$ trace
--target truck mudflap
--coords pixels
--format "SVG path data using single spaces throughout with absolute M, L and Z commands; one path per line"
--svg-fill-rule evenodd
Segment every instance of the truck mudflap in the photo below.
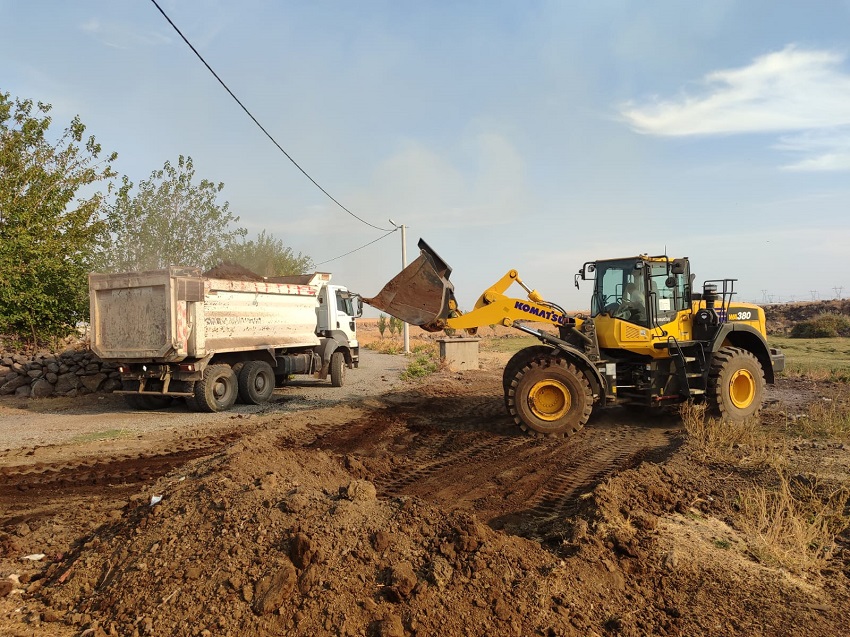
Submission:
M 364 302 L 409 324 L 419 326 L 428 331 L 441 331 L 444 327 L 444 322 L 456 305 L 454 298 L 454 288 L 449 279 L 452 270 L 428 245 L 424 240 L 420 239 L 418 243 L 420 250 L 420 256 L 389 281 L 374 298 L 362 298 Z

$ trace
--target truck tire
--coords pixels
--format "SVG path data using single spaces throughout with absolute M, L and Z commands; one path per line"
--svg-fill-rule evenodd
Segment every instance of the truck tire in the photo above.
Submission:
M 231 367 L 225 364 L 210 365 L 204 371 L 202 380 L 196 381 L 194 387 L 194 403 L 192 407 L 196 404 L 199 411 L 206 412 L 226 411 L 233 406 L 238 395 L 238 381 L 236 375 Z
M 244 364 L 238 374 L 238 392 L 242 403 L 257 405 L 268 402 L 273 393 L 275 385 L 275 378 L 273 370 L 270 364 L 264 361 L 249 361 Z
M 341 351 L 337 351 L 332 354 L 330 362 L 330 371 L 331 383 L 333 387 L 341 387 L 344 385 L 345 375 L 345 360 L 344 355 Z
M 535 436 L 565 437 L 571 435 L 583 428 L 592 411 L 593 399 L 589 383 L 582 372 L 563 358 L 542 354 L 528 362 L 512 379 L 506 395 L 506 403 L 510 414 L 521 429 Z
M 757 413 L 762 406 L 765 388 L 764 372 L 756 357 L 750 352 L 744 349 L 726 346 L 715 353 L 711 361 L 708 380 L 707 401 L 711 412 L 722 419 L 733 421 L 741 421 Z

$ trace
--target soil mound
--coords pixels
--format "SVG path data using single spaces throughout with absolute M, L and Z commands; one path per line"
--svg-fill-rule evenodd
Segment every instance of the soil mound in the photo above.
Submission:
M 194 462 L 158 481 L 153 489 L 131 497 L 120 514 L 87 537 L 71 553 L 48 568 L 38 593 L 48 615 L 87 635 L 365 635 L 370 636 L 443 635 L 784 635 L 790 625 L 804 635 L 837 635 L 842 629 L 848 596 L 825 590 L 822 579 L 808 580 L 754 563 L 733 529 L 722 522 L 722 504 L 729 494 L 703 490 L 719 479 L 679 454 L 662 466 L 647 462 L 603 483 L 584 498 L 575 517 L 558 521 L 561 541 L 545 545 L 493 530 L 470 514 L 446 511 L 412 497 L 380 499 L 357 459 L 308 448 L 289 448 L 277 432 L 266 431 L 241 440 L 219 455 Z

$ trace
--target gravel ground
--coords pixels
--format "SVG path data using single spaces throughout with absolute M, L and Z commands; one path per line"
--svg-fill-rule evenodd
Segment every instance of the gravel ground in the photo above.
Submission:
M 111 394 L 93 394 L 76 398 L 25 399 L 5 397 L 0 400 L 0 451 L 8 452 L 52 445 L 80 444 L 110 439 L 137 437 L 148 433 L 174 429 L 194 429 L 233 423 L 233 419 L 280 412 L 327 407 L 380 395 L 401 385 L 400 375 L 408 363 L 403 355 L 386 355 L 362 348 L 359 368 L 346 371 L 345 386 L 338 388 L 331 387 L 329 382 L 303 378 L 275 391 L 270 403 L 260 406 L 239 404 L 229 411 L 215 414 L 190 412 L 180 400 L 167 409 L 155 411 L 132 411 L 126 405 L 122 396 Z

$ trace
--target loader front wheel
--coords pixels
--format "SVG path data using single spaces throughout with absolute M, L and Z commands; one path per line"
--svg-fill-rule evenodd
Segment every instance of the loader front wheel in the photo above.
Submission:
M 540 344 L 539 346 L 531 346 L 520 350 L 513 355 L 506 365 L 503 374 L 503 389 L 506 397 L 511 383 L 519 371 L 533 359 L 542 355 L 551 353 L 554 348 Z
M 764 375 L 761 365 L 752 353 L 744 349 L 733 347 L 723 347 L 713 357 L 709 373 L 707 397 L 711 411 L 722 419 L 740 421 L 757 413 L 761 407 L 763 402 L 765 387 Z
M 275 384 L 275 377 L 271 365 L 264 361 L 257 360 L 246 362 L 238 373 L 238 391 L 239 397 L 243 403 L 257 405 L 267 402 L 271 398 Z
M 192 406 L 196 405 L 199 410 L 205 412 L 212 412 L 225 411 L 234 405 L 238 394 L 238 382 L 235 372 L 228 364 L 210 365 L 204 371 L 202 380 L 196 381 L 194 387 L 194 402 Z
M 593 400 L 589 384 L 583 373 L 562 358 L 542 355 L 531 360 L 514 375 L 506 394 L 506 403 L 510 414 L 521 428 L 532 435 L 560 437 L 569 436 L 583 428 L 591 413 Z

